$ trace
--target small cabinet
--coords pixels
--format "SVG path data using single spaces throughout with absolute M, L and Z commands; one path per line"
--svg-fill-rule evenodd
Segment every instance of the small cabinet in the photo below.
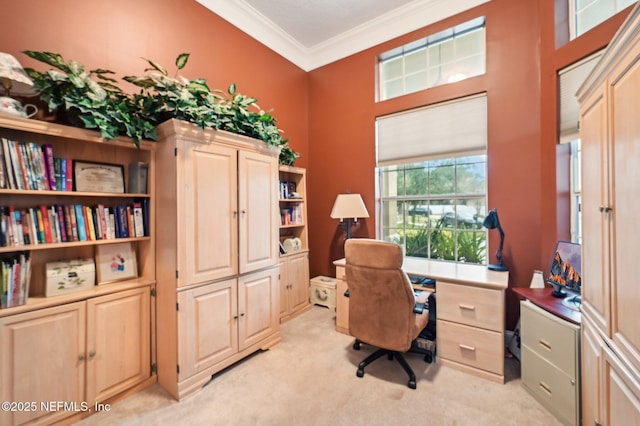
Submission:
M 0 424 L 17 425 L 32 421 L 51 423 L 73 414 L 74 410 L 41 410 L 40 402 L 63 401 L 75 404 L 80 412 L 83 406 L 103 401 L 141 382 L 150 377 L 150 287 L 143 287 L 77 302 L 0 318 L 0 336 L 3 343 L 0 347 L 0 401 L 34 401 L 38 404 L 34 411 L 0 412 Z
M 311 305 L 309 299 L 309 266 L 308 253 L 305 252 L 281 257 L 280 263 L 281 267 L 280 276 L 280 321 L 284 322 L 305 311 L 311 309 Z
M 521 301 L 521 331 L 522 341 L 521 352 L 522 386 L 552 413 L 565 424 L 580 425 L 580 327 L 544 310 L 528 301 Z
M 275 302 L 278 291 L 278 267 L 266 270 L 224 280 L 180 292 L 178 298 L 178 307 L 179 339 L 178 380 L 186 386 L 190 384 L 189 379 L 202 372 L 210 376 L 212 368 L 220 369 L 238 360 L 237 355 L 259 344 L 278 331 L 278 308 Z

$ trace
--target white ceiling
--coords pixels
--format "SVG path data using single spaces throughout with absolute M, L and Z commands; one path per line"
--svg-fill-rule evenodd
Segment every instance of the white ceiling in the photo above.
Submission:
M 204 6 L 306 71 L 317 68 L 386 41 L 474 7 L 490 0 L 196 0 Z

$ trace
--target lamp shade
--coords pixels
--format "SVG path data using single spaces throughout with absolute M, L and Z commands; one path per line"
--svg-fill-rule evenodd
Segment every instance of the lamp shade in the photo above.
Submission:
M 33 83 L 26 73 L 23 68 L 15 57 L 9 54 L 0 52 L 0 78 L 2 81 L 3 88 L 8 92 L 7 95 L 13 95 L 26 96 L 35 94 L 33 87 Z
M 331 212 L 330 217 L 334 219 L 353 218 L 353 219 L 362 218 L 368 218 L 369 214 L 360 194 L 338 194 L 335 201 Z

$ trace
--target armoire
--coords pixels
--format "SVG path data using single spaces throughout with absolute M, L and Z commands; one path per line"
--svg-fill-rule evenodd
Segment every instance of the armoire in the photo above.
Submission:
M 261 141 L 227 132 L 200 128 L 193 124 L 177 120 L 170 120 L 158 126 L 156 197 L 157 348 L 158 382 L 178 400 L 207 384 L 213 374 L 260 349 L 267 349 L 280 342 L 279 275 L 278 148 L 271 147 Z
M 582 363 L 582 421 L 584 425 L 619 425 L 640 424 L 640 324 L 637 313 L 640 306 L 640 296 L 638 250 L 638 198 L 640 191 L 640 5 L 636 5 L 607 48 L 601 59 L 577 93 L 580 104 L 581 168 L 582 180 L 582 271 L 583 275 L 581 343 Z

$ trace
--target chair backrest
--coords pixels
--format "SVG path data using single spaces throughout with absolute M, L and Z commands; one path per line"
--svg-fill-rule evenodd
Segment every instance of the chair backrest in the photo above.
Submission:
M 415 336 L 416 315 L 413 311 L 415 304 L 415 296 L 408 277 L 402 269 L 403 256 L 401 247 L 396 244 L 370 239 L 349 239 L 345 242 L 346 276 L 349 293 L 349 333 L 363 342 L 381 348 L 399 351 L 408 351 Z

